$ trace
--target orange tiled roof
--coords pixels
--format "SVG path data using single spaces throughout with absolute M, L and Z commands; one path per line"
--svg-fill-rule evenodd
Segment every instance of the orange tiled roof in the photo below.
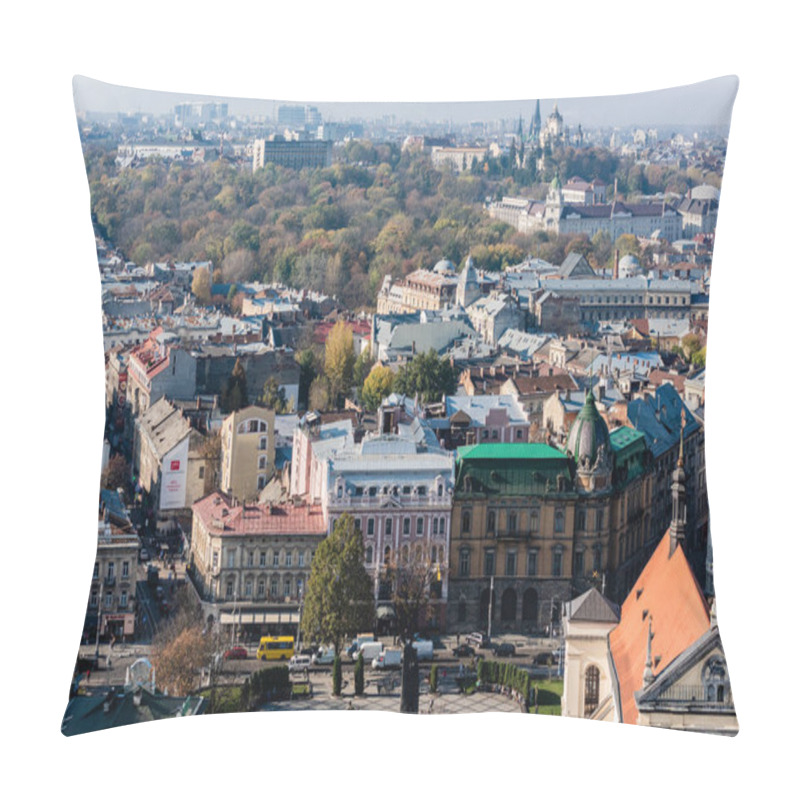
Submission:
M 652 647 L 653 671 L 656 676 L 674 659 L 709 629 L 710 621 L 707 605 L 703 594 L 680 546 L 669 557 L 670 537 L 668 530 L 642 572 L 622 606 L 619 625 L 609 634 L 609 643 L 619 684 L 621 720 L 635 725 L 638 717 L 634 693 L 642 688 L 647 649 L 648 619 L 652 618 Z
M 323 535 L 327 532 L 321 505 L 309 505 L 295 506 L 291 504 L 270 506 L 253 504 L 231 506 L 227 497 L 220 492 L 215 492 L 193 504 L 193 510 L 201 519 L 206 528 L 220 535 L 318 534 Z

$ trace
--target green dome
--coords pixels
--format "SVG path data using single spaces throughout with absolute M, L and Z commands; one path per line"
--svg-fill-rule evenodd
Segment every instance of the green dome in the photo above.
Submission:
M 607 426 L 597 410 L 593 393 L 587 391 L 584 405 L 572 426 L 567 441 L 567 450 L 579 465 L 586 457 L 592 465 L 596 458 L 600 447 L 603 446 L 606 454 L 610 454 L 610 438 Z

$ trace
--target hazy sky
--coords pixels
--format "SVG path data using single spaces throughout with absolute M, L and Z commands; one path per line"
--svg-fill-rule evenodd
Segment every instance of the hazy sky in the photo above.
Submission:
M 448 120 L 458 123 L 516 118 L 521 115 L 528 124 L 536 102 L 535 85 L 531 86 L 531 99 L 512 101 L 437 102 L 415 103 L 346 102 L 338 103 L 317 102 L 312 98 L 262 100 L 185 94 L 147 90 L 112 85 L 77 75 L 73 82 L 75 103 L 77 111 L 167 113 L 179 102 L 204 99 L 228 102 L 230 114 L 260 114 L 273 117 L 278 104 L 289 103 L 311 104 L 318 107 L 325 120 L 336 121 L 351 118 L 380 118 L 394 113 L 399 121 L 431 121 Z M 729 126 L 732 106 L 738 81 L 734 76 L 728 76 L 686 86 L 636 94 L 586 98 L 565 98 L 556 100 L 567 125 L 575 126 L 579 123 L 586 127 L 644 125 Z M 552 110 L 554 100 L 541 98 L 541 114 L 543 121 Z

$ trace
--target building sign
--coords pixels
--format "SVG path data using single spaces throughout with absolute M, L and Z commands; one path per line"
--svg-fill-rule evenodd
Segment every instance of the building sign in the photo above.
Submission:
M 161 463 L 161 485 L 159 510 L 178 509 L 186 506 L 187 472 L 189 438 L 188 434 L 183 441 L 176 446 L 173 450 L 166 454 Z
M 179 471 L 181 466 L 181 464 L 180 460 L 172 460 L 170 464 L 170 470 L 173 471 Z

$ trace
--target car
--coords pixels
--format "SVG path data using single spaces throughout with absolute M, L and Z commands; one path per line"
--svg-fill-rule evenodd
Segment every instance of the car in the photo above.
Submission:
M 311 657 L 306 655 L 295 655 L 289 660 L 288 667 L 290 673 L 307 671 L 312 666 Z
M 230 648 L 224 652 L 224 660 L 239 660 L 248 658 L 248 652 L 245 646 L 235 646 Z
M 514 645 L 510 643 L 500 643 L 493 646 L 492 651 L 496 657 L 508 657 L 516 655 L 516 649 Z
M 150 560 L 150 554 L 147 548 L 142 548 L 140 552 L 140 561 L 142 562 L 146 562 Z
M 488 648 L 490 645 L 490 640 L 487 634 L 475 631 L 469 634 L 465 637 L 466 643 L 476 648 Z
M 467 644 L 459 644 L 458 646 L 452 649 L 452 654 L 457 657 L 474 657 L 475 653 L 474 648 Z
M 311 663 L 316 666 L 332 665 L 334 662 L 336 654 L 334 648 L 319 648 L 311 657 Z

